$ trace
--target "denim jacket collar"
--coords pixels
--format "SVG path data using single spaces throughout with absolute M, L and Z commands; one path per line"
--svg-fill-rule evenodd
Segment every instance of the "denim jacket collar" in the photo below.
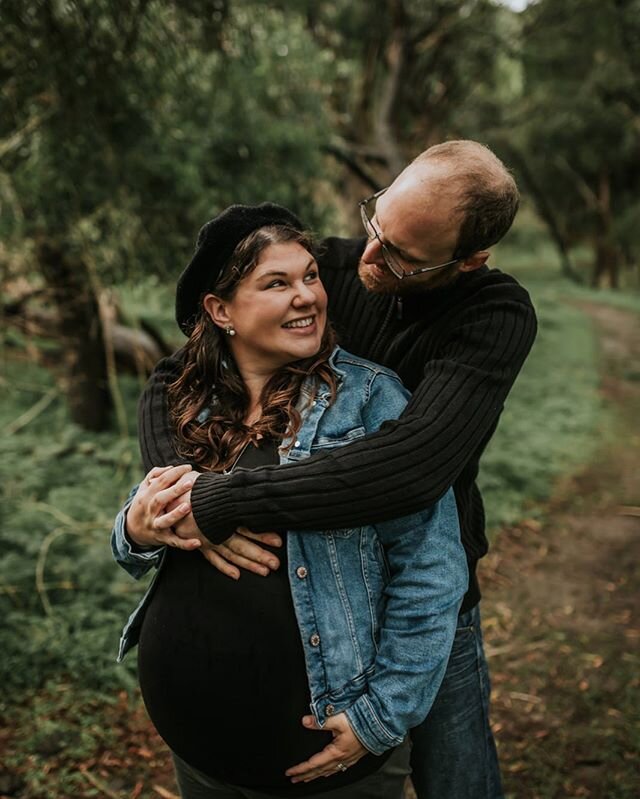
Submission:
M 325 381 L 307 377 L 302 385 L 300 396 L 296 405 L 297 411 L 301 414 L 302 422 L 294 441 L 290 436 L 283 440 L 279 449 L 280 463 L 295 461 L 309 456 L 320 422 L 331 401 L 331 388 Z M 345 380 L 345 372 L 337 366 L 336 362 L 340 349 L 336 345 L 329 359 L 329 364 L 337 379 L 337 391 Z

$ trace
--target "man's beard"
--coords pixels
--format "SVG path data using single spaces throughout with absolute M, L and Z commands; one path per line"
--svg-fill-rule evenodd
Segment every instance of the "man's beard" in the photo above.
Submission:
M 401 281 L 386 267 L 377 267 L 383 272 L 379 276 L 370 265 L 360 260 L 358 267 L 358 274 L 361 282 L 367 291 L 374 293 L 387 294 L 397 294 L 400 289 L 400 285 Z
M 423 275 L 401 281 L 386 267 L 378 267 L 383 274 L 377 274 L 370 264 L 360 260 L 358 267 L 358 274 L 361 282 L 367 291 L 380 294 L 417 294 L 446 286 L 454 282 L 459 275 L 458 266 L 455 264 L 439 273 L 434 271 L 426 280 Z

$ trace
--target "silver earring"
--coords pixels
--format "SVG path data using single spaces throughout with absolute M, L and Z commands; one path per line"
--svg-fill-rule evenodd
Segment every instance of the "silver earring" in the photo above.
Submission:
M 235 330 L 231 325 L 227 325 L 224 329 L 226 334 L 230 336 L 234 336 L 236 335 L 236 331 Z

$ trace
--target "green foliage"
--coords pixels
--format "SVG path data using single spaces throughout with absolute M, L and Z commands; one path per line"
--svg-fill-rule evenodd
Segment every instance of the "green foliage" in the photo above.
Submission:
M 6 82 L 0 95 L 0 133 L 16 143 L 4 151 L 6 189 L 15 201 L 0 228 L 14 245 L 23 247 L 25 238 L 43 234 L 61 241 L 94 263 L 105 282 L 118 282 L 133 274 L 175 274 L 175 264 L 185 263 L 201 224 L 229 203 L 270 200 L 289 205 L 313 225 L 321 224 L 327 214 L 312 201 L 322 178 L 321 143 L 327 136 L 327 118 L 323 101 L 330 78 L 327 65 L 300 18 L 254 2 L 237 5 L 211 24 L 210 37 L 204 37 L 202 23 L 212 11 L 206 2 L 129 4 L 114 0 L 68 4 L 33 3 L 27 5 L 9 0 L 1 7 L 0 52 Z
M 528 183 L 535 181 L 568 245 L 583 242 L 595 246 L 596 275 L 609 271 L 611 283 L 616 283 L 619 265 L 636 262 L 640 256 L 640 242 L 637 225 L 630 227 L 629 219 L 637 214 L 637 198 L 640 181 L 638 165 L 638 121 L 640 117 L 640 64 L 629 46 L 640 41 L 640 5 L 634 0 L 576 0 L 559 4 L 549 0 L 542 0 L 529 7 L 523 15 L 522 56 L 524 79 L 522 96 L 513 108 L 511 136 L 526 152 Z
M 109 560 L 108 537 L 114 513 L 139 473 L 135 439 L 124 440 L 111 433 L 89 435 L 69 422 L 64 403 L 57 399 L 21 429 L 2 435 L 0 473 L 3 489 L 0 537 L 3 555 L 0 567 L 0 609 L 4 622 L 0 636 L 3 653 L 0 677 L 7 691 L 38 687 L 46 678 L 69 679 L 85 686 L 132 685 L 128 669 L 116 669 L 114 662 L 119 631 L 139 591 Z M 53 386 L 47 371 L 11 357 L 6 363 L 0 426 L 6 431 Z

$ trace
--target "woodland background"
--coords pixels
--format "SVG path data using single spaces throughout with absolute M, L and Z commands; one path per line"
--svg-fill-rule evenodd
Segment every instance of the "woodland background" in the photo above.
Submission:
M 519 662 L 515 688 L 499 693 L 515 672 L 509 623 L 519 609 L 530 623 L 533 600 L 504 589 L 536 552 L 540 570 L 551 569 L 558 504 L 568 500 L 578 532 L 561 546 L 578 547 L 585 504 L 597 497 L 598 513 L 621 507 L 631 520 L 640 512 L 639 462 L 625 460 L 640 441 L 640 123 L 640 1 L 634 0 L 537 0 L 518 10 L 493 0 L 181 0 L 0 0 L 0 276 L 2 291 L 0 514 L 0 796 L 57 799 L 61 797 L 166 797 L 175 792 L 165 751 L 145 720 L 136 688 L 135 657 L 119 667 L 114 662 L 119 630 L 142 590 L 113 565 L 107 544 L 112 517 L 141 471 L 135 432 L 135 402 L 153 362 L 182 343 L 173 318 L 173 288 L 202 223 L 231 202 L 277 201 L 294 209 L 320 233 L 360 235 L 357 200 L 388 184 L 407 161 L 431 144 L 455 137 L 484 141 L 514 170 L 523 194 L 522 211 L 490 263 L 516 275 L 532 292 L 541 331 L 482 464 L 481 482 L 498 559 L 486 567 L 488 641 L 496 683 L 497 733 L 509 797 L 632 797 L 638 754 L 638 635 L 627 607 L 637 600 L 637 559 L 618 569 L 602 589 L 588 570 L 579 580 L 623 599 L 600 636 L 579 625 L 575 640 L 553 622 L 540 633 L 545 659 Z M 552 665 L 568 655 L 594 672 L 556 679 Z M 619 389 L 609 395 L 613 368 Z M 625 476 L 611 480 L 624 461 Z M 628 539 L 637 548 L 637 526 Z

